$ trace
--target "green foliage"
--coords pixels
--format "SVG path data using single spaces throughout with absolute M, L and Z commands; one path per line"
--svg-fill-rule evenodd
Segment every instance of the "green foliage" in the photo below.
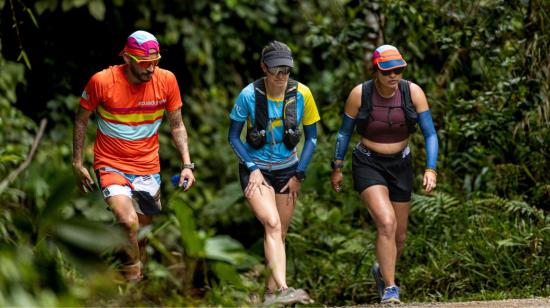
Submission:
M 287 238 L 288 284 L 307 289 L 319 304 L 342 306 L 376 302 L 376 292 L 369 270 L 374 258 L 375 227 L 351 184 L 349 154 L 345 167 L 344 193 L 331 192 L 329 177 L 335 135 L 340 123 L 342 109 L 350 89 L 370 76 L 369 56 L 375 46 L 386 43 L 398 46 L 409 64 L 404 77 L 420 85 L 427 94 L 440 140 L 438 192 L 430 196 L 414 195 L 408 242 L 397 273 L 405 301 L 439 301 L 549 295 L 550 234 L 548 213 L 550 196 L 548 146 L 550 142 L 549 61 L 550 38 L 549 5 L 547 0 L 514 1 L 298 1 L 162 1 L 40 0 L 15 2 L 15 15 L 21 26 L 21 38 L 2 33 L 0 64 L 0 180 L 5 178 L 26 160 L 37 128 L 35 120 L 44 115 L 50 123 L 33 161 L 0 196 L 0 306 L 76 306 L 80 305 L 135 306 L 256 305 L 263 291 L 262 228 L 244 201 L 237 178 L 237 160 L 227 142 L 228 114 L 241 88 L 260 76 L 259 61 L 261 48 L 273 38 L 290 44 L 297 64 L 292 75 L 311 88 L 321 114 L 318 144 Z M 110 47 L 108 37 L 123 38 L 138 27 L 156 33 L 164 50 L 162 66 L 177 73 L 184 101 L 183 115 L 190 138 L 190 153 L 197 166 L 197 184 L 184 194 L 167 185 L 162 186 L 165 211 L 143 235 L 149 238 L 147 284 L 129 287 L 116 284 L 122 281 L 110 261 L 113 248 L 120 246 L 119 230 L 111 225 L 113 220 L 98 191 L 86 196 L 76 194 L 70 168 L 73 115 L 86 77 L 112 63 L 114 56 L 122 44 Z M 77 20 L 86 22 L 82 29 L 87 36 L 108 26 L 110 35 L 101 34 L 102 43 L 86 41 L 86 50 L 55 48 L 52 54 L 47 47 L 66 41 L 66 26 Z M 179 170 L 179 157 L 171 143 L 167 124 L 161 127 L 160 141 L 164 183 Z M 421 132 L 410 138 L 414 156 L 416 192 L 420 192 L 421 175 L 425 159 Z M 92 166 L 94 126 L 90 124 L 85 152 L 86 166 Z M 17 39 L 47 41 L 43 49 L 27 43 L 18 48 Z M 51 92 L 36 91 L 38 78 Z M 48 78 L 39 78 L 41 69 L 49 72 Z M 11 10 L 2 0 L 0 8 Z
M 32 137 L 29 131 L 37 126 L 18 110 L 12 106 L 17 101 L 16 92 L 17 86 L 24 86 L 24 67 L 20 64 L 5 60 L 0 54 L 0 69 L 3 73 L 0 76 L 0 145 L 0 178 L 5 178 L 11 169 L 21 163 L 24 159 L 32 141 Z
M 410 247 L 404 257 L 405 262 L 402 282 L 404 286 L 416 286 L 405 290 L 407 296 L 427 296 L 439 301 L 451 299 L 460 295 L 493 290 L 509 290 L 513 289 L 525 294 L 535 294 L 549 291 L 547 278 L 550 272 L 546 265 L 550 261 L 548 243 L 550 236 L 548 225 L 550 217 L 541 210 L 534 208 L 523 202 L 507 200 L 489 195 L 463 202 L 456 198 L 444 193 L 436 193 L 434 197 L 418 196 L 413 200 L 410 228 Z M 406 264 L 408 260 L 414 260 L 414 264 Z M 525 277 L 529 277 L 529 283 L 525 284 Z

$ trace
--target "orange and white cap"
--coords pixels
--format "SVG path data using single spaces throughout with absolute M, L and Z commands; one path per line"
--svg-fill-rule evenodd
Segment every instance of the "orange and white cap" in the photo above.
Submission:
M 408 65 L 402 57 L 397 48 L 391 45 L 384 45 L 377 47 L 373 54 L 372 60 L 373 66 L 374 66 L 381 70 L 390 70 L 396 68 L 402 67 L 406 67 Z

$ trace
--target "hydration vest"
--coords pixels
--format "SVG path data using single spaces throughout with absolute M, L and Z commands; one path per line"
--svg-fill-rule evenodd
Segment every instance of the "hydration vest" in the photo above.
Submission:
M 363 83 L 362 86 L 361 105 L 356 118 L 356 130 L 362 137 L 364 135 L 370 115 L 372 111 L 372 99 L 374 83 L 373 79 Z M 406 120 L 407 128 L 410 135 L 415 132 L 418 115 L 413 105 L 409 85 L 409 81 L 401 79 L 399 82 L 399 89 L 401 93 L 401 107 L 404 111 Z
M 247 135 L 246 137 L 247 143 L 255 149 L 260 149 L 266 143 L 266 130 L 268 122 L 268 104 L 265 85 L 264 78 L 260 78 L 254 82 L 255 100 L 255 122 L 252 127 L 247 129 Z M 298 144 L 301 136 L 301 132 L 297 124 L 297 90 L 298 82 L 289 78 L 285 92 L 283 107 L 283 142 L 290 151 Z

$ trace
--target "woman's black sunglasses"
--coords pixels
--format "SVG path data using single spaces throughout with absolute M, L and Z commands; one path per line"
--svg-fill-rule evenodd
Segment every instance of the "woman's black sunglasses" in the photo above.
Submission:
M 391 70 L 380 70 L 383 76 L 389 76 L 392 72 L 397 75 L 400 75 L 405 69 L 405 67 L 402 67 Z
M 285 75 L 289 74 L 291 70 L 291 67 L 285 66 L 276 66 L 278 67 L 267 68 L 267 70 L 269 73 L 269 74 L 277 76 L 278 74 L 282 74 Z

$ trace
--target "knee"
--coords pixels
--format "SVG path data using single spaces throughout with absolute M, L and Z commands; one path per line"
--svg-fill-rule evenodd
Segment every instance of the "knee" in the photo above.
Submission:
M 281 223 L 279 218 L 277 217 L 270 217 L 270 218 L 264 221 L 264 226 L 266 234 L 267 235 L 276 235 L 281 236 L 282 232 Z
M 139 226 L 139 220 L 137 215 L 134 211 L 134 213 L 130 213 L 122 215 L 119 218 L 119 222 L 129 231 L 131 235 L 133 234 L 137 234 L 137 233 Z
M 386 237 L 395 237 L 396 233 L 397 225 L 395 219 L 388 218 L 384 218 L 378 223 L 377 230 L 379 234 L 380 235 Z

